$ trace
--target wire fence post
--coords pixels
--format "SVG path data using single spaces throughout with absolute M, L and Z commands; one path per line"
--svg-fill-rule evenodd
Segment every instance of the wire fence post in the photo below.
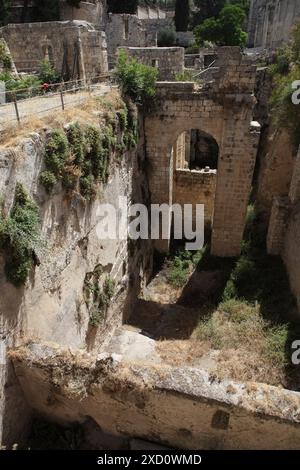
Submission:
M 16 93 L 13 93 L 13 99 L 16 115 L 16 119 L 17 117 L 18 124 L 20 124 L 20 117 L 18 107 L 16 95 Z
M 64 90 L 60 89 L 60 95 L 62 108 L 63 112 L 65 109 L 65 105 L 64 100 L 63 91 Z

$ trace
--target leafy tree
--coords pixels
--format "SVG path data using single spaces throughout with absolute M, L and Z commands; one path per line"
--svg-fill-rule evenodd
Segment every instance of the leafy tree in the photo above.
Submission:
M 246 19 L 246 15 L 243 9 L 237 5 L 227 5 L 222 9 L 218 18 L 208 18 L 201 24 L 194 29 L 194 33 L 198 44 L 201 45 L 206 41 L 211 41 L 218 45 L 239 46 L 245 45 L 247 38 L 247 34 L 242 30 Z
M 207 19 L 213 17 L 218 18 L 223 8 L 227 5 L 233 5 L 240 6 L 244 11 L 246 15 L 248 14 L 250 1 L 248 0 L 194 0 L 194 4 L 197 8 L 193 15 L 192 22 L 193 26 L 196 26 Z
M 175 11 L 175 23 L 176 31 L 186 31 L 188 30 L 190 11 L 190 4 L 189 0 L 176 0 Z

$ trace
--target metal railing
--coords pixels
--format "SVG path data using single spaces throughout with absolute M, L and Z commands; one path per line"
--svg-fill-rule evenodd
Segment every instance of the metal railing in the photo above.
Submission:
M 77 105 L 87 100 L 89 96 L 101 89 L 105 83 L 112 87 L 111 76 L 108 72 L 99 75 L 91 80 L 75 80 L 51 84 L 34 85 L 26 88 L 2 91 L 0 93 L 0 103 L 1 101 L 1 96 L 5 95 L 5 103 L 0 104 L 0 129 L 9 123 L 16 122 L 20 124 L 23 119 L 35 115 L 40 115 L 56 109 L 64 110 L 68 106 Z

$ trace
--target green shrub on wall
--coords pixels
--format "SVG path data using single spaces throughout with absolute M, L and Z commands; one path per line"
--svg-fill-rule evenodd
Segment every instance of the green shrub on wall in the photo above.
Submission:
M 33 259 L 37 250 L 41 247 L 40 224 L 39 210 L 37 205 L 31 199 L 21 184 L 17 182 L 15 193 L 14 203 L 9 216 L 5 218 L 2 213 L 0 221 L 0 246 L 5 255 L 5 270 L 8 281 L 17 286 L 24 284 L 33 265 Z
M 156 82 L 158 74 L 158 70 L 156 68 L 145 65 L 132 58 L 129 58 L 125 50 L 119 50 L 117 65 L 115 72 L 116 77 L 121 87 L 123 94 L 131 99 L 138 105 L 144 108 L 150 105 L 156 93 Z
M 269 71 L 273 77 L 273 92 L 270 100 L 271 112 L 271 118 L 274 124 L 285 128 L 289 131 L 294 144 L 297 148 L 300 143 L 300 104 L 293 104 L 292 97 L 294 92 L 293 83 L 299 81 L 300 75 L 300 22 L 298 22 L 294 28 L 292 37 L 292 41 L 290 45 L 280 48 L 275 55 L 275 63 L 269 67 Z
M 107 183 L 109 176 L 110 161 L 114 156 L 119 161 L 125 151 L 133 148 L 137 145 L 138 135 L 137 118 L 133 109 L 129 110 L 125 105 L 115 113 L 111 110 L 105 119 L 105 123 L 102 128 L 91 125 L 84 126 L 77 122 L 70 124 L 66 130 L 56 129 L 48 136 L 45 148 L 45 163 L 46 169 L 40 174 L 40 181 L 48 193 L 52 191 L 56 183 L 60 181 L 66 190 L 78 190 L 85 199 L 90 200 L 97 194 L 97 185 Z
M 7 52 L 5 43 L 4 41 L 0 39 L 0 64 L 1 66 L 1 62 L 5 71 L 10 71 L 12 68 L 12 62 L 11 58 Z
M 175 30 L 170 28 L 166 28 L 166 29 L 161 30 L 158 32 L 157 41 L 157 45 L 160 47 L 170 47 L 176 45 L 176 34 Z
M 113 297 L 115 292 L 116 283 L 111 277 L 107 277 L 104 282 L 101 289 L 97 283 L 93 287 L 93 307 L 90 316 L 90 324 L 92 327 L 96 327 L 100 325 L 103 320 L 104 320 Z

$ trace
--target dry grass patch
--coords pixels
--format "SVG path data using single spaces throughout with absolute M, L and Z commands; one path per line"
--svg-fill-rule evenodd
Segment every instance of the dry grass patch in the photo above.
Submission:
M 63 111 L 59 110 L 40 117 L 36 116 L 32 116 L 22 119 L 21 127 L 13 124 L 4 128 L 0 133 L 0 145 L 7 148 L 16 146 L 20 140 L 27 137 L 33 132 L 38 133 L 46 128 L 50 128 L 54 129 L 61 128 L 68 122 L 76 121 L 88 125 L 99 123 L 99 117 L 105 119 L 107 112 L 111 109 L 117 110 L 125 108 L 118 90 L 112 90 L 103 96 L 97 97 L 92 97 L 88 99 L 83 103 L 67 108 Z
M 211 348 L 223 351 L 218 356 L 218 365 L 216 371 L 218 375 L 245 381 L 252 380 L 260 381 L 271 384 L 277 384 L 282 382 L 285 368 L 288 364 L 286 349 L 289 333 L 288 325 L 284 324 L 273 325 L 262 317 L 259 304 L 251 305 L 240 300 L 231 299 L 220 304 L 218 308 L 210 317 L 200 321 L 193 336 L 200 341 L 209 342 Z

